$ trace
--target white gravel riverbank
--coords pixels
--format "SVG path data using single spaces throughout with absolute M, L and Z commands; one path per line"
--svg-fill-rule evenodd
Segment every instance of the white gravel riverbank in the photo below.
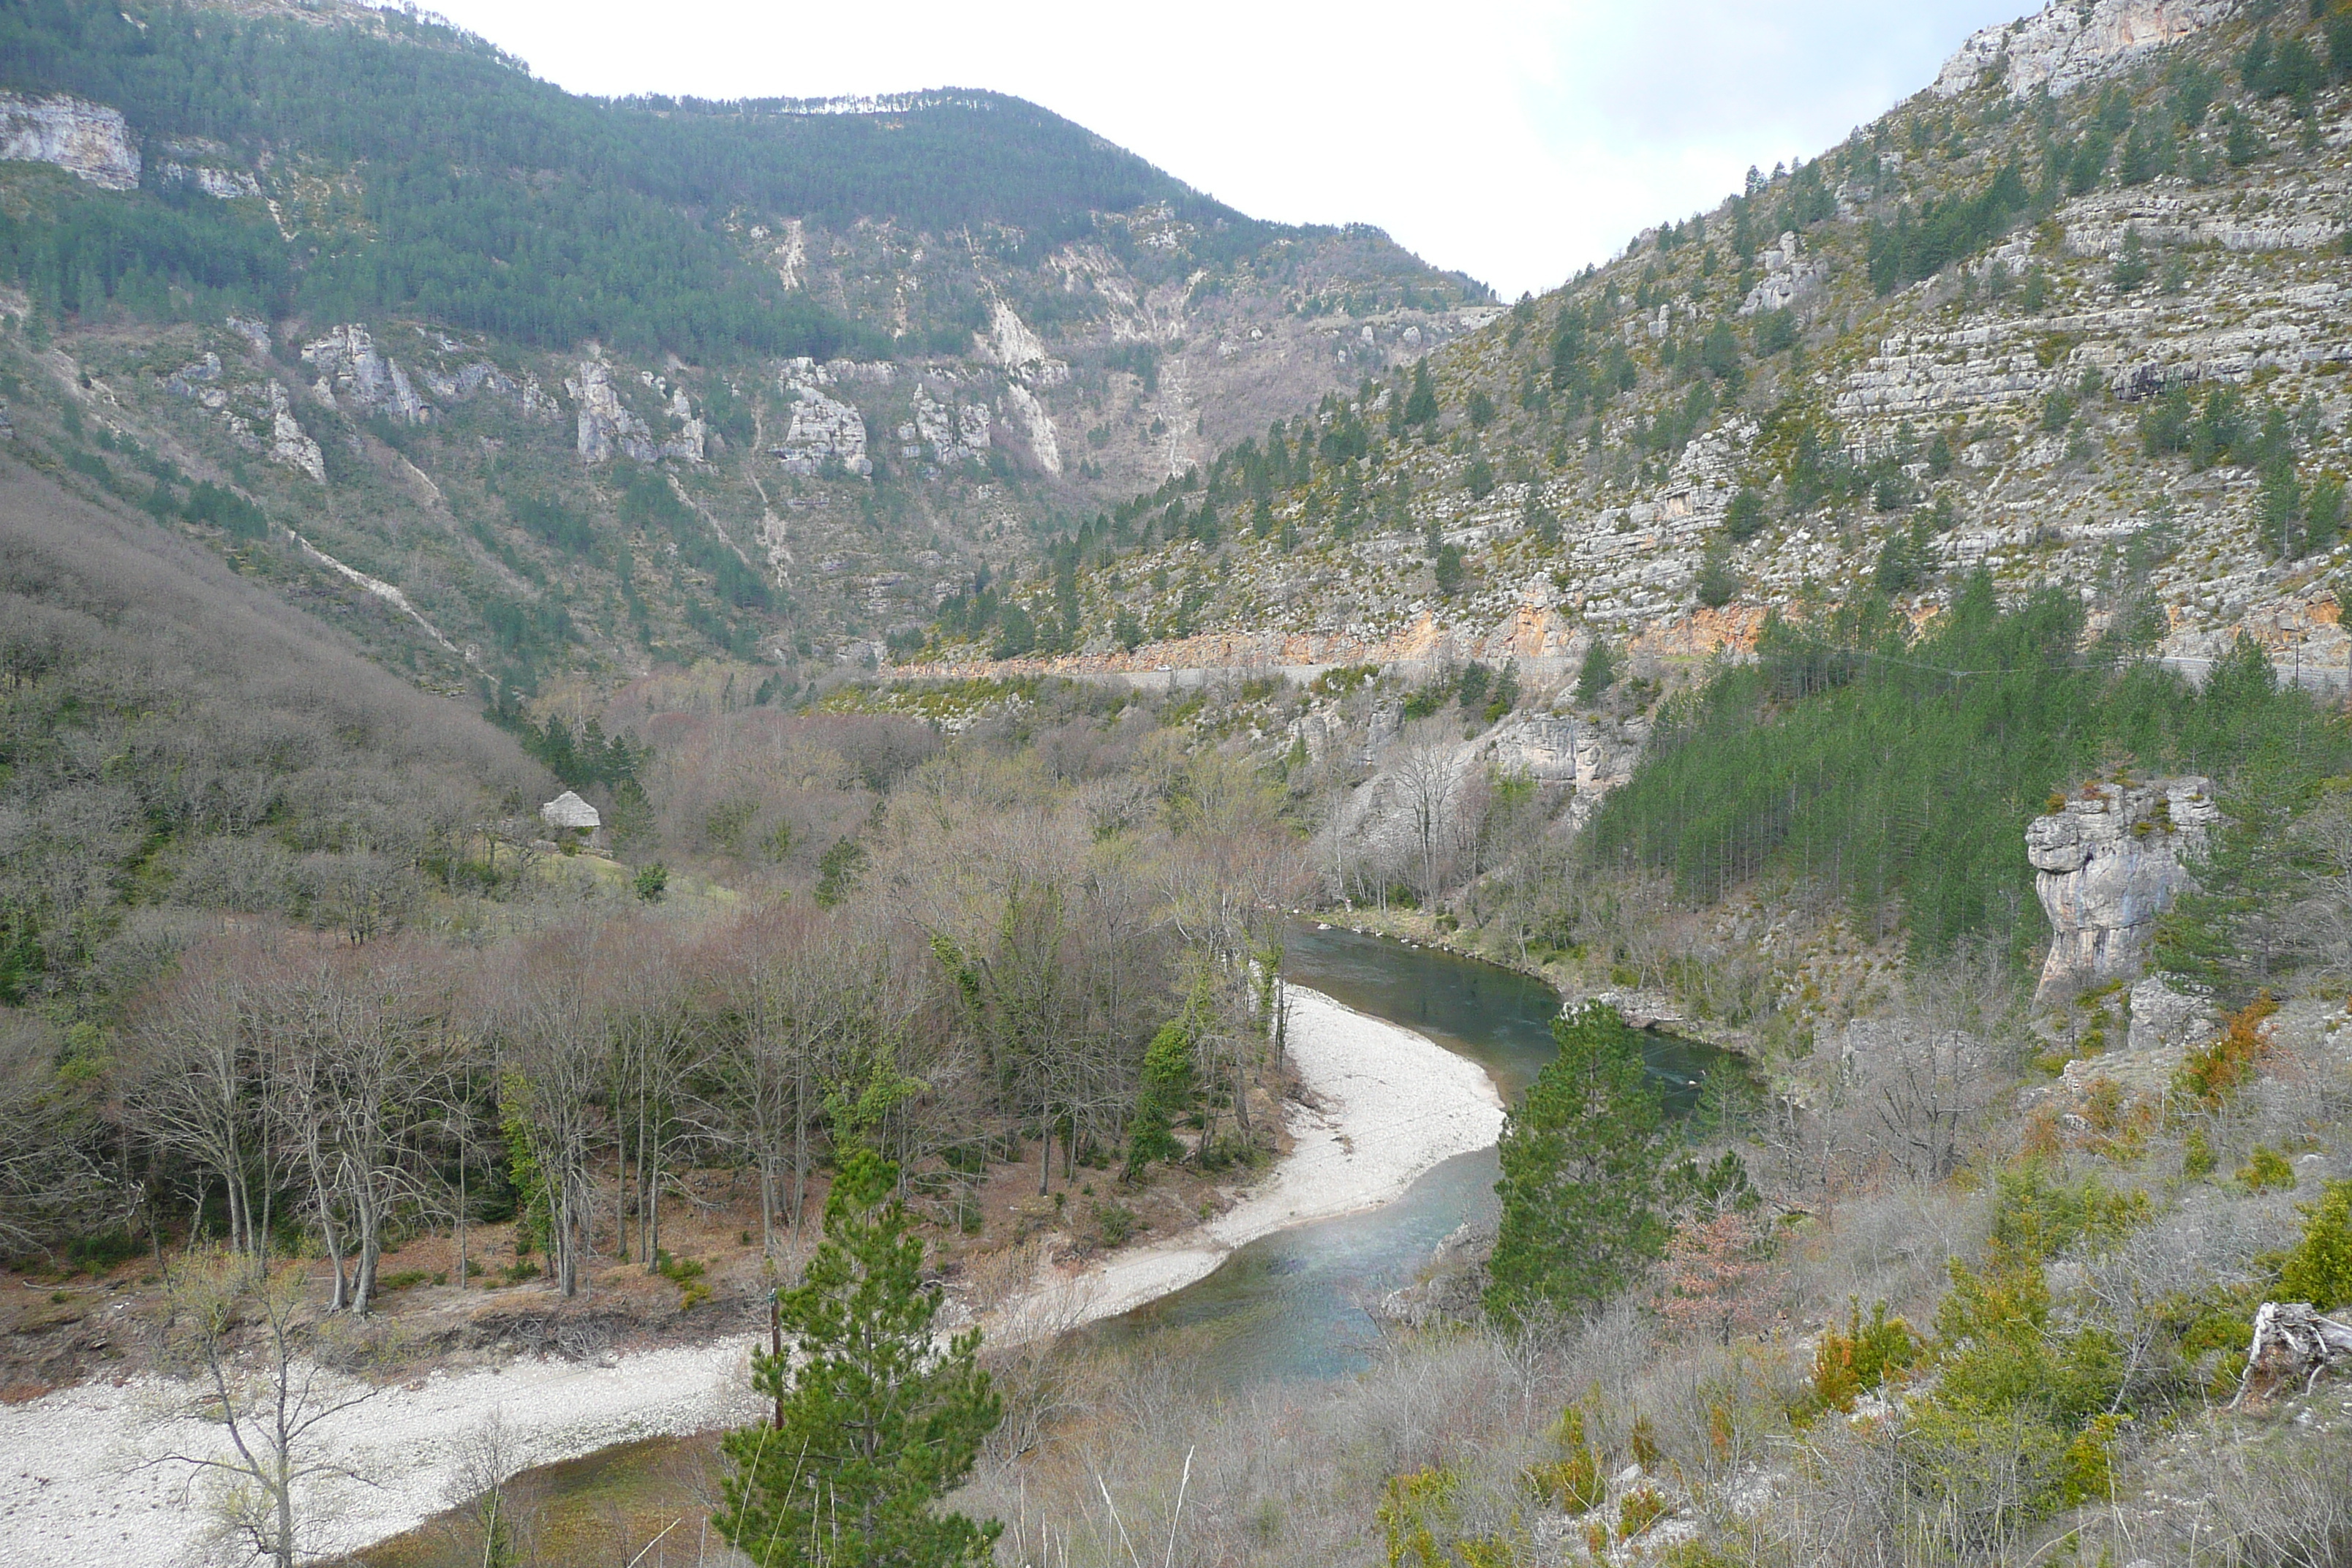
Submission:
M 1006 1337 L 1057 1331 L 1125 1311 L 1207 1276 L 1237 1247 L 1285 1227 L 1391 1202 L 1435 1163 L 1495 1142 L 1502 1122 L 1501 1097 L 1483 1069 L 1412 1032 L 1291 986 L 1288 1047 L 1319 1109 L 1289 1108 L 1294 1152 L 1234 1209 L 1185 1235 L 1117 1254 L 1074 1276 L 1050 1270 L 1020 1300 L 991 1316 L 991 1332 Z M 383 1390 L 325 1425 L 333 1456 L 362 1480 L 322 1484 L 319 1551 L 348 1550 L 408 1529 L 446 1507 L 461 1444 L 496 1414 L 522 1468 L 551 1463 L 641 1437 L 691 1433 L 749 1420 L 758 1410 L 748 1384 L 751 1340 L 736 1336 L 699 1346 L 620 1355 L 594 1364 L 542 1358 L 426 1376 Z M 169 1451 L 209 1452 L 226 1446 L 219 1429 L 196 1415 L 193 1388 L 153 1378 L 87 1384 L 0 1411 L 0 1566 L 31 1568 L 172 1568 L 201 1561 L 209 1513 L 184 1465 L 152 1462 Z

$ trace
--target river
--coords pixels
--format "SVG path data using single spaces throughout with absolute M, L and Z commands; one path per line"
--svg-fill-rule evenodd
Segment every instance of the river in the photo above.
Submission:
M 1120 1357 L 1161 1358 L 1184 1384 L 1238 1391 L 1266 1384 L 1343 1377 L 1369 1364 L 1377 1333 L 1366 1307 L 1411 1278 L 1465 1220 L 1494 1214 L 1497 1159 L 1492 1147 L 1449 1160 L 1429 1170 L 1397 1200 L 1357 1214 L 1296 1226 L 1244 1245 L 1198 1282 L 1122 1316 L 1077 1331 L 1073 1347 Z M 1360 1011 L 1416 1031 L 1487 1070 L 1507 1100 L 1515 1100 L 1552 1056 L 1559 996 L 1542 981 L 1449 953 L 1310 922 L 1287 932 L 1283 970 L 1289 980 Z M 647 1436 L 523 1472 L 511 1484 L 517 1496 L 623 1530 L 624 1516 L 651 1531 L 665 1522 L 635 1504 L 691 1491 L 677 1477 L 702 1474 L 714 1443 L 707 1436 Z M 1645 1063 L 1672 1115 L 1689 1114 L 1709 1073 L 1745 1070 L 1737 1057 L 1654 1033 L 1645 1037 Z M 374 1568 L 406 1568 L 432 1551 L 430 1529 L 383 1541 L 361 1556 Z M 593 1371 L 565 1366 L 540 1372 L 596 1384 Z M 609 1374 L 632 1385 L 647 1374 L 643 1367 Z M 699 1364 L 685 1383 L 709 1379 L 713 1368 Z M 532 1369 L 520 1368 L 507 1381 L 520 1384 Z
M 1378 1331 L 1365 1308 L 1413 1277 L 1441 1242 L 1468 1220 L 1494 1215 L 1498 1163 L 1492 1148 L 1448 1160 L 1426 1173 L 1398 1201 L 1369 1212 L 1298 1226 L 1242 1247 L 1207 1279 L 1081 1333 L 1099 1344 L 1135 1353 L 1166 1352 L 1185 1357 L 1197 1379 L 1234 1389 L 1265 1382 L 1328 1379 L 1346 1375 L 1366 1365 Z M 1559 1013 L 1559 994 L 1540 980 L 1454 954 L 1320 924 L 1301 923 L 1286 933 L 1282 972 L 1289 981 L 1421 1033 L 1485 1068 L 1512 1102 L 1556 1052 L 1549 1025 Z M 1645 1064 L 1672 1116 L 1696 1109 L 1707 1073 L 1740 1069 L 1737 1058 L 1717 1049 L 1654 1033 L 1645 1037 Z

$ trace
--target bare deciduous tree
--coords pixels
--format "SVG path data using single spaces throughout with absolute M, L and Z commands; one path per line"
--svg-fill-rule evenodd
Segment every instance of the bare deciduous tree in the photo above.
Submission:
M 254 1556 L 285 1568 L 317 1553 L 321 1523 L 318 1482 L 357 1477 L 331 1457 L 323 1425 L 373 1395 L 372 1387 L 340 1377 L 320 1365 L 303 1323 L 304 1282 L 298 1266 L 282 1265 L 257 1273 L 246 1260 L 230 1253 L 199 1250 L 182 1259 L 169 1281 L 172 1350 L 192 1366 L 211 1401 L 225 1448 L 210 1452 L 171 1452 L 152 1463 L 188 1466 L 194 1479 L 210 1479 L 223 1527 Z

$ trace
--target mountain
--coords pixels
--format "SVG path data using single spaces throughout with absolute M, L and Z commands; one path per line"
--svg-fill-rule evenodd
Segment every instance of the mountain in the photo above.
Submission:
M 445 689 L 490 680 L 526 693 L 560 676 L 607 686 L 659 666 L 723 656 L 777 666 L 878 648 L 975 572 L 1027 554 L 1033 540 L 1194 464 L 1248 431 L 1492 317 L 1483 287 L 1427 267 L 1373 230 L 1290 227 L 1251 220 L 1047 110 L 991 92 L 947 90 L 863 102 L 596 100 L 563 93 L 480 40 L 424 17 L 331 1 L 145 6 L 34 0 L 0 18 L 0 308 L 15 323 L 4 353 L 19 456 L 170 515 L 254 571 L 404 605 L 404 631 L 383 654 Z
M 2052 584 L 2081 596 L 2090 636 L 2112 634 L 2193 670 L 2252 636 L 2288 677 L 2347 668 L 2335 590 L 2343 564 L 2346 381 L 2351 20 L 2274 4 L 2102 0 L 2062 5 L 1971 38 L 1931 86 L 1812 162 L 1751 174 L 1741 195 L 1636 236 L 1621 257 L 1400 371 L 1204 464 L 1197 484 L 1145 493 L 1005 594 L 1031 625 L 1057 612 L 1077 623 L 1063 668 L 1097 670 L 1513 660 L 1557 680 L 1599 642 L 1653 679 L 1754 645 L 1769 615 L 1802 619 L 1878 596 L 1915 620 L 1936 614 L 1982 567 L 2007 605 Z M 1007 647 L 992 602 L 943 621 L 929 657 L 960 668 Z

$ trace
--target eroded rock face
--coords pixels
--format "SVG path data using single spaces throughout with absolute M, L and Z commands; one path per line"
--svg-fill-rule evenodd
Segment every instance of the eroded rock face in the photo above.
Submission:
M 323 455 L 317 442 L 304 432 L 292 414 L 288 395 L 280 384 L 273 379 L 268 386 L 272 425 L 269 455 L 273 461 L 299 471 L 317 483 L 325 483 Z
M 921 440 L 931 447 L 934 460 L 944 468 L 982 458 L 990 449 L 992 420 L 986 405 L 966 405 L 959 407 L 933 399 L 928 387 L 918 386 L 915 404 L 916 424 Z
M 2017 22 L 1987 27 L 1970 37 L 1946 65 L 1933 87 L 1938 96 L 1955 97 L 1977 83 L 1990 69 L 2005 69 L 2003 80 L 2012 95 L 2022 99 L 2046 84 L 2052 94 L 2062 95 L 2104 73 L 2115 64 L 2181 39 L 2231 16 L 2242 0 L 2099 0 L 2088 5 L 2078 0 L 2052 0 L 2041 13 Z
M 2040 981 L 2042 994 L 2135 976 L 2147 956 L 2157 920 L 2191 880 L 2188 862 L 2206 847 L 2208 826 L 2217 819 L 2210 779 L 2190 776 L 2156 782 L 2089 784 L 2061 809 L 2038 818 L 2027 829 L 2028 856 L 2037 873 L 2036 891 L 2053 929 L 2053 944 Z
M 867 431 L 862 416 L 853 405 L 830 397 L 806 380 L 795 380 L 788 374 L 783 388 L 793 400 L 790 420 L 782 441 L 771 450 L 787 471 L 805 476 L 816 476 L 828 460 L 836 460 L 850 472 L 870 476 L 873 465 L 867 455 Z
M 0 161 L 40 162 L 63 168 L 78 177 L 108 189 L 131 190 L 141 184 L 142 156 L 121 112 L 107 106 L 63 95 L 36 98 L 0 92 Z
M 301 361 L 315 367 L 320 376 L 313 389 L 321 401 L 332 405 L 346 398 L 363 411 L 385 413 L 408 424 L 423 423 L 432 411 L 417 394 L 399 362 L 381 353 L 364 324 L 352 323 L 334 327 L 325 337 L 302 347 Z

